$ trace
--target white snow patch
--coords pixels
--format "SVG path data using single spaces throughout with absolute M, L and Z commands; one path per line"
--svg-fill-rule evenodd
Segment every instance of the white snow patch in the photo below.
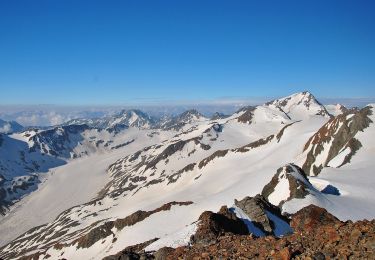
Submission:
M 190 237 L 196 232 L 199 222 L 196 222 L 191 224 L 176 232 L 166 235 L 148 246 L 145 249 L 145 251 L 156 251 L 159 249 L 163 247 L 170 247 L 174 248 L 188 245 L 190 241 Z
M 287 179 L 285 171 L 279 175 L 278 183 L 275 188 L 273 192 L 268 196 L 268 200 L 271 204 L 275 205 L 279 205 L 280 202 L 283 201 L 287 200 L 290 196 L 290 193 L 289 180 Z
M 335 168 L 340 166 L 343 162 L 345 158 L 351 151 L 350 147 L 347 147 L 342 151 L 335 157 L 331 160 L 329 161 L 328 166 L 331 167 L 335 167 Z

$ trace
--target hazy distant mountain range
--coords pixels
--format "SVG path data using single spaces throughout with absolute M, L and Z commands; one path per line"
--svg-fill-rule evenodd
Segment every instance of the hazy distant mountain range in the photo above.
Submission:
M 48 126 L 61 124 L 70 120 L 80 118 L 96 118 L 114 115 L 125 109 L 139 109 L 153 117 L 160 118 L 165 116 L 176 115 L 190 109 L 196 109 L 205 116 L 210 117 L 217 112 L 224 114 L 231 114 L 242 107 L 250 105 L 258 105 L 266 102 L 272 98 L 232 98 L 226 99 L 208 101 L 184 102 L 169 101 L 163 102 L 159 101 L 144 105 L 112 106 L 68 106 L 46 105 L 0 105 L 0 118 L 9 121 L 15 121 L 24 126 Z M 355 107 L 362 107 L 370 103 L 375 103 L 375 98 L 325 98 L 320 100 L 321 103 L 326 105 L 335 104 L 340 104 L 348 108 Z

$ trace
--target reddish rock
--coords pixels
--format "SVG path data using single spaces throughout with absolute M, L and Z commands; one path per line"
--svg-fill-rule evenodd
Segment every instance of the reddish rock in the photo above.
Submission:
M 290 260 L 291 258 L 291 254 L 288 247 L 286 247 L 284 248 L 278 252 L 278 253 L 274 258 L 274 259 L 283 260 Z
M 216 242 L 218 237 L 227 233 L 244 235 L 245 234 L 249 234 L 247 227 L 244 222 L 237 218 L 237 217 L 234 213 L 230 212 L 226 206 L 223 206 L 218 213 L 214 213 L 210 211 L 203 212 L 199 218 L 199 224 L 196 233 L 191 238 L 191 242 L 195 244 L 208 245 Z
M 336 217 L 329 213 L 324 209 L 314 205 L 310 205 L 298 211 L 298 212 L 293 215 L 292 220 L 290 224 L 294 231 L 295 232 L 310 232 L 315 230 L 319 227 L 325 225 L 334 225 L 340 223 L 340 222 Z

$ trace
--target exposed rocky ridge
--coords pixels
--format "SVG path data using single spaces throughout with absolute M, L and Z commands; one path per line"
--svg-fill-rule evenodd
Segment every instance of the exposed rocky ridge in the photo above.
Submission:
M 34 251 L 33 255 L 29 256 L 32 258 L 36 251 L 38 256 L 45 255 L 47 250 L 52 247 L 61 249 L 72 245 L 76 245 L 77 249 L 90 247 L 98 241 L 109 236 L 113 236 L 112 240 L 117 238 L 113 232 L 114 228 L 120 230 L 127 226 L 131 226 L 142 221 L 153 214 L 163 211 L 167 211 L 171 209 L 172 206 L 186 206 L 194 203 L 190 201 L 184 202 L 177 202 L 173 201 L 165 204 L 160 207 L 150 211 L 145 211 L 139 210 L 124 218 L 111 221 L 107 221 L 94 223 L 84 230 L 79 230 L 73 234 L 71 234 L 62 241 L 72 241 L 70 242 L 60 242 L 61 240 L 56 241 L 54 238 L 58 237 L 67 233 L 64 229 L 65 227 L 52 236 L 47 241 L 43 241 L 43 244 L 38 244 L 32 248 L 28 248 L 25 250 L 18 250 L 16 249 L 12 250 L 12 248 L 16 248 L 17 244 L 22 243 L 31 243 L 34 241 L 40 241 L 40 227 L 35 228 L 30 230 L 6 246 L 0 248 L 0 257 L 12 259 L 18 257 L 23 256 L 32 251 Z M 49 227 L 46 225 L 41 227 L 44 229 L 48 228 L 47 237 L 53 233 L 55 227 Z M 63 221 L 61 224 L 65 223 L 67 225 L 73 226 L 76 224 Z M 64 218 L 64 212 L 57 217 L 57 219 Z M 7 248 L 6 251 L 3 249 Z
M 173 251 L 169 250 L 165 259 L 210 259 L 214 258 L 233 259 L 349 259 L 372 259 L 375 253 L 375 221 L 342 222 L 323 209 L 310 205 L 293 215 L 291 221 L 291 225 L 294 230 L 293 234 L 278 238 L 270 236 L 255 238 L 251 235 L 240 235 L 226 234 L 218 238 L 216 243 L 207 245 L 195 244 L 188 246 L 176 248 Z
M 268 184 L 265 185 L 262 191 L 262 195 L 269 201 L 273 204 L 281 207 L 285 202 L 296 198 L 299 199 L 305 198 L 309 194 L 316 191 L 311 184 L 303 170 L 299 167 L 293 164 L 288 164 L 278 169 L 276 173 Z
M 171 184 L 175 182 L 184 174 L 193 171 L 197 164 L 194 160 L 193 156 L 197 154 L 208 154 L 211 150 L 210 144 L 216 141 L 223 128 L 221 124 L 213 123 L 205 130 L 197 133 L 197 136 L 187 139 L 177 139 L 157 145 L 147 147 L 133 154 L 120 159 L 108 167 L 108 171 L 111 175 L 112 179 L 103 189 L 100 193 L 101 197 L 106 194 L 113 198 L 122 194 L 134 194 L 143 188 L 159 183 L 166 182 L 166 184 Z M 177 157 L 180 159 L 184 158 L 185 162 L 182 167 L 167 168 L 169 160 Z M 201 162 L 198 167 L 203 167 Z
M 256 107 L 252 106 L 251 106 L 244 108 L 238 111 L 237 113 L 239 112 L 243 112 L 237 119 L 238 122 L 250 124 L 252 120 L 254 111 L 255 111 Z
M 154 125 L 154 128 L 157 128 L 165 130 L 179 130 L 185 126 L 185 125 L 189 124 L 206 119 L 203 115 L 196 110 L 195 109 L 191 109 L 184 112 L 179 115 L 170 117 L 167 117 L 162 120 L 161 120 Z
M 115 227 L 117 230 L 121 230 L 125 227 L 134 225 L 137 223 L 142 221 L 153 214 L 157 213 L 157 212 L 170 210 L 172 206 L 185 206 L 194 203 L 190 201 L 186 202 L 177 202 L 173 201 L 175 202 L 170 202 L 165 204 L 158 208 L 150 211 L 139 210 L 122 219 L 117 219 L 113 221 L 106 222 L 96 227 L 91 229 L 88 233 L 81 237 L 76 239 L 72 244 L 77 244 L 77 248 L 87 248 L 91 246 L 96 242 L 101 239 L 114 234 L 111 230 Z
M 33 152 L 39 150 L 46 154 L 53 156 L 65 158 L 74 158 L 80 156 L 80 155 L 73 153 L 73 148 L 77 146 L 83 139 L 81 134 L 90 128 L 86 125 L 67 125 L 69 126 L 56 127 L 51 129 L 38 132 L 30 137 L 29 140 L 32 144 L 30 147 L 30 151 Z
M 141 188 L 161 182 L 170 178 L 175 179 L 176 176 L 184 172 L 189 168 L 181 169 L 181 172 L 177 171 L 169 174 L 163 173 L 158 176 L 153 175 L 152 178 L 147 178 L 152 172 L 156 172 L 157 166 L 163 162 L 167 161 L 169 157 L 180 151 L 191 142 L 195 143 L 199 143 L 199 139 L 192 139 L 188 140 L 181 140 L 163 147 L 156 145 L 144 148 L 144 149 L 117 161 L 110 166 L 108 170 L 112 177 L 112 179 L 104 188 L 100 193 L 101 195 L 108 194 L 112 197 L 118 196 L 126 192 L 137 191 Z M 161 148 L 165 148 L 163 150 L 155 155 L 149 153 L 148 150 L 160 150 Z
M 295 121 L 297 122 L 290 123 L 284 126 L 279 132 L 276 136 L 277 140 L 277 142 L 281 142 L 280 141 L 286 129 L 296 123 L 300 121 Z
M 250 143 L 245 145 L 238 148 L 222 150 L 218 150 L 213 153 L 209 156 L 200 161 L 197 168 L 201 169 L 216 158 L 225 157 L 228 152 L 232 152 L 236 153 L 237 152 L 244 153 L 267 144 L 273 140 L 275 136 L 276 135 L 271 135 L 267 137 L 259 139 Z
M 369 126 L 373 122 L 369 117 L 373 112 L 371 107 L 366 107 L 358 111 L 356 110 L 352 110 L 333 118 L 319 129 L 319 131 L 312 136 L 304 146 L 304 152 L 306 152 L 306 159 L 302 167 L 305 172 L 310 175 L 317 175 L 325 167 L 329 165 L 330 161 L 342 152 L 346 153 L 344 159 L 338 164 L 333 166 L 340 167 L 349 162 L 355 153 L 359 150 L 362 145 L 360 141 L 355 137 L 358 132 L 362 131 Z
M 192 138 L 183 140 L 179 139 L 174 142 L 147 147 L 135 153 L 117 161 L 111 165 L 108 170 L 112 177 L 112 179 L 99 194 L 102 196 L 106 194 L 113 198 L 122 194 L 134 194 L 143 188 L 159 183 L 166 182 L 169 184 L 176 182 L 183 174 L 196 170 L 200 170 L 209 163 L 217 158 L 224 157 L 229 152 L 236 153 L 238 152 L 243 153 L 267 144 L 274 140 L 275 135 L 271 135 L 267 137 L 257 140 L 238 148 L 214 151 L 210 154 L 207 152 L 211 151 L 211 146 L 205 142 L 215 142 L 220 134 L 223 130 L 223 126 L 219 124 L 213 123 L 210 127 L 205 130 L 202 134 Z M 172 171 L 164 166 L 168 164 L 170 158 L 176 157 L 185 158 L 187 164 L 182 167 Z M 188 159 L 193 155 L 199 153 L 198 149 L 202 154 L 209 154 L 198 162 Z M 182 152 L 186 150 L 190 151 L 186 154 Z M 282 135 L 280 132 L 278 142 Z M 280 131 L 285 131 L 286 126 Z
M 273 140 L 274 136 L 275 135 L 271 135 L 265 138 L 262 138 L 250 143 L 239 148 L 232 149 L 231 151 L 236 152 L 242 152 L 240 153 L 251 151 L 249 150 L 254 149 L 267 144 Z

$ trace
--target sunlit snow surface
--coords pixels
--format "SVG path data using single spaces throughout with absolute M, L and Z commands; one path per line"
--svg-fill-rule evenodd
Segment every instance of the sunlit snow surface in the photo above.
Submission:
M 117 253 L 127 246 L 132 245 L 156 238 L 161 238 L 147 248 L 153 251 L 163 246 L 175 246 L 187 244 L 188 238 L 194 232 L 199 215 L 205 210 L 218 211 L 222 205 L 233 205 L 233 200 L 258 194 L 281 166 L 293 162 L 300 166 L 303 161 L 303 147 L 307 141 L 328 119 L 328 117 L 311 115 L 301 120 L 300 108 L 291 105 L 289 115 L 292 119 L 272 108 L 263 107 L 255 110 L 253 124 L 244 124 L 236 121 L 236 115 L 216 121 L 224 126 L 216 141 L 210 141 L 211 150 L 207 151 L 201 150 L 191 157 L 185 156 L 193 149 L 188 147 L 169 159 L 175 162 L 159 168 L 172 170 L 185 166 L 192 160 L 198 162 L 218 149 L 237 148 L 272 134 L 276 135 L 286 124 L 292 122 L 297 122 L 286 128 L 280 140 L 273 139 L 268 143 L 243 153 L 230 151 L 223 157 L 216 158 L 201 169 L 196 168 L 183 174 L 177 182 L 169 185 L 165 182 L 150 186 L 131 196 L 119 197 L 116 201 L 106 198 L 100 206 L 80 206 L 70 217 L 80 219 L 80 225 L 73 228 L 70 232 L 87 227 L 97 221 L 112 220 L 125 217 L 137 210 L 152 210 L 170 201 L 194 201 L 190 206 L 173 206 L 170 211 L 159 212 L 132 226 L 120 230 L 113 229 L 114 234 L 97 242 L 88 249 L 77 249 L 75 245 L 59 250 L 52 248 L 46 252 L 54 259 L 61 256 L 70 259 L 100 259 L 105 256 Z M 200 121 L 195 130 L 171 139 L 173 132 L 163 132 L 155 139 L 133 144 L 116 152 L 90 156 L 52 170 L 45 183 L 37 190 L 16 206 L 10 214 L 0 222 L 0 234 L 9 234 L 4 238 L 5 242 L 33 226 L 50 221 L 62 210 L 88 200 L 98 192 L 108 179 L 105 170 L 111 163 L 151 143 L 160 143 L 163 138 L 169 140 L 188 139 L 202 134 L 208 127 L 210 121 Z M 375 218 L 374 184 L 373 171 L 375 164 L 373 159 L 375 154 L 374 125 L 372 125 L 357 137 L 364 145 L 352 159 L 351 163 L 340 168 L 325 168 L 319 176 L 311 178 L 316 193 L 305 198 L 292 200 L 283 205 L 283 211 L 294 212 L 302 207 L 311 203 L 324 207 L 342 220 L 351 219 Z M 330 183 L 340 191 L 340 196 L 318 193 Z M 282 235 L 290 231 L 284 223 L 276 221 L 276 233 Z M 284 186 L 272 200 L 276 203 L 288 192 Z M 28 221 L 24 216 L 29 216 L 38 211 L 47 217 L 32 217 Z M 82 214 L 86 216 L 94 212 L 98 215 L 82 219 Z M 235 213 L 242 218 L 246 217 L 237 208 Z M 74 195 L 77 189 L 82 189 L 82 195 Z M 315 105 L 309 109 L 316 112 Z M 113 242 L 114 236 L 118 239 Z M 271 220 L 273 215 L 269 212 Z

